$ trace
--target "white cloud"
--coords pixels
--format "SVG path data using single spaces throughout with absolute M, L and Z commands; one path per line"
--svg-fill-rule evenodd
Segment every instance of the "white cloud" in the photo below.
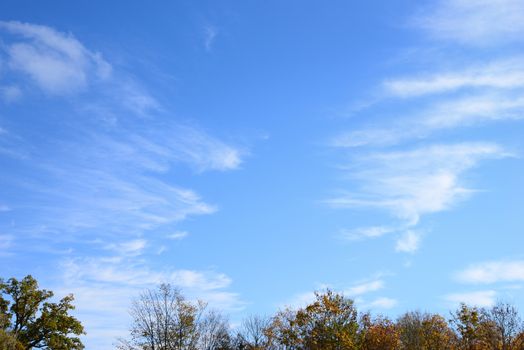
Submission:
M 169 280 L 175 281 L 176 285 L 185 288 L 197 289 L 203 291 L 209 291 L 226 288 L 231 284 L 232 280 L 227 276 L 223 274 L 212 273 L 188 270 L 178 270 L 169 274 Z
M 162 110 L 160 103 L 144 89 L 134 82 L 129 80 L 121 82 L 115 86 L 113 93 L 115 99 L 121 99 L 121 105 L 126 109 L 141 117 L 147 116 L 153 112 L 157 112 Z
M 520 282 L 524 281 L 524 261 L 520 260 L 515 261 L 496 261 L 486 262 L 474 265 L 471 266 L 455 274 L 456 279 L 461 282 L 466 283 L 488 284 L 500 282 Z
M 173 140 L 176 149 L 181 158 L 188 161 L 192 164 L 196 166 L 199 171 L 213 170 L 224 171 L 236 169 L 241 165 L 242 157 L 245 153 L 243 150 L 233 147 L 194 128 L 183 127 L 179 127 L 175 132 Z
M 130 321 L 128 313 L 132 300 L 138 296 L 144 289 L 156 288 L 160 283 L 168 283 L 182 289 L 183 294 L 191 300 L 198 299 L 208 302 L 210 307 L 228 311 L 241 310 L 245 305 L 238 294 L 228 290 L 232 282 L 230 278 L 224 274 L 211 271 L 180 270 L 167 268 L 161 271 L 152 270 L 143 263 L 132 258 L 119 256 L 78 258 L 65 261 L 61 267 L 64 274 L 63 283 L 59 288 L 53 288 L 58 295 L 73 293 L 75 297 L 75 315 L 82 320 L 88 335 L 85 342 L 87 347 L 101 349 L 109 349 L 117 337 L 124 337 L 128 335 L 128 325 Z M 98 337 L 104 335 L 103 339 Z
M 446 295 L 445 299 L 453 304 L 466 303 L 466 304 L 481 307 L 489 307 L 494 305 L 496 297 L 496 292 L 492 290 L 487 290 L 485 291 L 479 291 L 460 293 L 455 293 Z
M 420 243 L 421 238 L 419 233 L 411 230 L 407 231 L 397 240 L 395 250 L 398 252 L 413 253 L 418 250 Z
M 503 95 L 496 93 L 490 93 L 458 98 L 435 104 L 426 112 L 419 125 L 420 133 L 429 132 L 433 130 L 463 126 L 477 125 L 483 122 L 517 119 L 524 119 L 524 93 L 512 94 L 514 93 L 507 93 Z
M 365 227 L 353 229 L 345 229 L 341 231 L 342 238 L 352 241 L 367 239 L 377 238 L 396 231 L 396 229 L 390 227 L 382 226 L 372 226 L 370 227 Z
M 398 301 L 396 299 L 385 297 L 380 297 L 368 303 L 363 306 L 364 308 L 377 309 L 389 309 L 393 308 L 398 305 Z
M 86 230 L 98 228 L 108 237 L 114 234 L 135 236 L 140 233 L 159 228 L 171 231 L 172 225 L 190 216 L 211 214 L 217 211 L 217 206 L 207 203 L 193 190 L 177 186 L 170 175 L 176 165 L 187 164 L 198 172 L 214 170 L 225 171 L 234 169 L 241 164 L 241 151 L 194 128 L 169 124 L 140 131 L 122 128 L 110 134 L 98 131 L 85 137 L 61 143 L 60 148 L 54 152 L 52 157 L 34 154 L 34 166 L 44 180 L 30 179 L 23 191 L 31 190 L 28 196 L 32 197 L 32 217 L 37 220 L 41 231 L 81 234 Z M 19 229 L 26 224 L 21 223 L 14 229 Z
M 204 28 L 204 46 L 206 50 L 207 51 L 211 51 L 213 43 L 214 43 L 215 39 L 219 32 L 217 28 L 214 26 L 210 25 L 206 25 Z
M 58 32 L 50 27 L 12 21 L 13 22 L 0 22 L 0 28 L 10 33 L 21 37 L 24 40 L 7 45 L 7 51 L 9 58 L 8 64 L 11 69 L 25 73 L 42 89 L 51 94 L 66 94 L 83 89 L 87 86 L 92 75 L 100 79 L 108 78 L 112 67 L 103 59 L 99 53 L 94 53 L 88 50 L 77 40 L 73 36 Z
M 472 45 L 487 45 L 504 43 L 522 39 L 524 35 L 524 3 L 520 0 L 440 0 L 433 6 L 425 9 L 427 10 L 412 21 L 415 25 L 425 30 L 435 38 L 453 41 L 463 44 Z
M 515 92 L 510 91 L 503 94 L 498 92 L 481 92 L 465 96 L 451 97 L 444 100 L 431 103 L 420 111 L 409 117 L 395 122 L 403 127 L 395 126 L 357 130 L 343 133 L 331 139 L 331 146 L 335 147 L 348 148 L 367 146 L 371 145 L 378 146 L 394 145 L 407 140 L 425 138 L 440 130 L 479 125 L 489 122 L 524 119 L 524 92 L 519 91 Z
M 476 65 L 470 64 L 466 67 L 462 67 L 458 70 L 454 71 L 434 73 L 409 77 L 384 80 L 383 86 L 387 94 L 398 97 L 416 97 L 426 95 L 453 92 L 461 89 L 470 88 L 512 89 L 524 87 L 524 66 L 522 62 L 522 57 L 512 57 L 514 58 L 494 61 L 487 64 Z
M 67 247 L 56 251 L 72 253 L 94 248 L 112 256 L 76 258 L 65 261 L 58 271 L 64 273 L 64 283 L 54 290 L 59 294 L 74 293 L 77 299 L 76 313 L 86 326 L 88 333 L 88 348 L 111 348 L 112 336 L 127 334 L 127 311 L 132 297 L 145 288 L 154 288 L 158 283 L 167 282 L 180 286 L 188 297 L 205 299 L 213 307 L 228 310 L 240 310 L 244 305 L 237 293 L 230 291 L 232 281 L 227 275 L 210 270 L 191 270 L 166 266 L 158 271 L 146 264 L 146 254 L 157 252 L 154 238 L 166 238 L 165 233 L 174 231 L 178 222 L 190 216 L 215 213 L 217 207 L 206 202 L 192 189 L 179 185 L 180 177 L 176 167 L 187 166 L 195 172 L 233 170 L 239 168 L 246 152 L 223 141 L 196 127 L 173 121 L 172 113 L 159 103 L 153 94 L 123 72 L 111 73 L 112 68 L 99 54 L 89 50 L 70 34 L 65 34 L 48 27 L 16 22 L 0 22 L 0 31 L 10 34 L 3 42 L 7 60 L 5 67 L 14 79 L 27 78 L 48 94 L 57 95 L 86 92 L 84 98 L 76 98 L 72 107 L 67 103 L 61 105 L 61 112 L 56 116 L 44 113 L 42 118 L 34 118 L 33 131 L 41 131 L 40 121 L 45 119 L 45 128 L 52 131 L 42 138 L 25 143 L 26 135 L 16 135 L 0 129 L 0 155 L 16 150 L 25 156 L 15 159 L 27 172 L 3 174 L 5 181 L 19 194 L 10 205 L 9 215 L 28 218 L 23 221 L 8 219 L 13 235 L 27 240 L 30 236 L 49 245 L 53 240 L 67 243 Z M 8 247 L 11 236 L 0 236 L 0 248 Z M 56 98 L 38 101 L 44 107 L 57 102 Z M 176 232 L 170 239 L 181 239 L 188 233 Z M 23 92 L 30 91 L 30 86 L 20 85 Z M 9 210 L 7 206 L 0 205 L 0 211 Z M 64 121 L 68 114 L 75 116 Z
M 344 291 L 344 294 L 350 297 L 354 297 L 373 292 L 377 291 L 383 288 L 384 288 L 384 281 L 379 279 L 354 285 Z
M 171 234 L 167 235 L 167 238 L 174 240 L 180 240 L 185 238 L 190 234 L 186 231 L 178 231 Z
M 141 255 L 147 244 L 147 240 L 143 239 L 134 239 L 123 242 L 115 244 L 116 243 L 112 243 L 106 246 L 106 248 L 115 251 L 117 254 L 127 256 L 125 255 L 132 256 Z
M 409 151 L 385 152 L 370 154 L 355 160 L 352 165 L 362 170 L 355 170 L 350 175 L 362 184 L 360 191 L 336 197 L 326 201 L 331 206 L 344 208 L 367 207 L 382 208 L 411 225 L 416 225 L 421 215 L 440 212 L 449 208 L 459 200 L 471 195 L 472 191 L 461 184 L 460 177 L 462 173 L 477 165 L 482 159 L 508 156 L 498 145 L 486 143 L 463 143 L 450 145 L 435 145 L 428 147 L 424 147 Z

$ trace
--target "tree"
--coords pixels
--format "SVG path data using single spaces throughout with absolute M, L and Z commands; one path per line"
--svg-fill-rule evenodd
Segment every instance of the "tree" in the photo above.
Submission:
M 510 350 L 522 328 L 522 322 L 518 314 L 516 307 L 507 303 L 499 302 L 484 313 L 486 320 L 491 323 L 493 329 L 491 343 L 495 345 L 496 349 L 505 350 Z
M 231 341 L 229 333 L 229 326 L 227 320 L 218 311 L 212 310 L 204 315 L 198 327 L 198 350 L 226 350 L 230 348 Z
M 484 310 L 468 306 L 466 304 L 462 303 L 457 311 L 452 314 L 452 318 L 450 321 L 453 325 L 457 334 L 458 349 L 469 350 L 477 350 L 492 349 L 493 345 L 490 345 L 490 340 L 494 338 L 490 335 L 493 333 L 493 324 L 486 319 Z
M 242 322 L 238 336 L 241 349 L 252 350 L 257 350 L 268 349 L 270 346 L 271 340 L 268 336 L 268 329 L 271 323 L 269 319 L 264 317 L 256 316 L 249 316 Z
M 452 331 L 443 317 L 439 315 L 427 313 L 416 312 L 407 312 L 396 321 L 402 344 L 402 349 L 409 350 L 445 350 L 452 349 L 455 342 L 455 337 Z
M 168 284 L 161 284 L 158 289 L 145 291 L 133 303 L 130 311 L 133 321 L 130 340 L 120 340 L 119 349 L 133 350 L 212 350 L 229 349 L 229 328 L 226 319 L 215 311 L 205 312 L 207 305 L 201 301 L 192 302 L 185 299 L 180 290 Z
M 24 346 L 11 334 L 3 330 L 0 330 L 0 349 L 5 350 L 24 350 Z
M 396 350 L 400 349 L 400 338 L 398 330 L 395 324 L 386 318 L 378 317 L 373 320 L 368 312 L 367 314 L 362 315 L 360 320 L 359 345 L 359 349 L 364 350 Z
M 289 309 L 279 313 L 273 320 L 270 333 L 275 339 L 277 343 L 286 349 L 295 350 L 351 350 L 357 348 L 357 334 L 358 330 L 357 313 L 352 300 L 328 290 L 324 293 L 315 293 L 316 300 L 304 308 L 294 311 Z
M 14 348 L 30 349 L 37 348 L 53 350 L 70 350 L 83 349 L 84 347 L 78 336 L 84 333 L 83 325 L 74 317 L 69 315 L 69 311 L 74 309 L 72 303 L 74 299 L 72 295 L 66 296 L 57 303 L 47 301 L 55 295 L 50 291 L 38 289 L 38 282 L 30 275 L 19 281 L 13 277 L 6 281 L 0 280 L 0 328 L 2 332 L 0 336 L 0 342 L 16 344 Z
M 422 349 L 427 350 L 449 350 L 454 348 L 455 336 L 453 332 L 449 327 L 445 319 L 441 315 L 427 313 L 423 315 L 421 327 L 422 339 Z

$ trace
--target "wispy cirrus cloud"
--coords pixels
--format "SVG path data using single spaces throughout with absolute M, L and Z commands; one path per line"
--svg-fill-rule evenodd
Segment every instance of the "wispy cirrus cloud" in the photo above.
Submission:
M 427 95 L 440 94 L 453 92 L 469 88 L 482 89 L 515 89 L 524 87 L 524 68 L 523 59 L 521 56 L 495 60 L 491 62 L 475 64 L 470 63 L 465 67 L 461 67 L 454 71 L 445 71 L 416 74 L 415 76 L 387 79 L 382 83 L 385 93 L 391 96 L 406 98 L 412 98 Z
M 361 126 L 339 133 L 330 140 L 330 145 L 350 155 L 351 165 L 342 168 L 356 187 L 326 202 L 335 207 L 383 209 L 400 220 L 400 224 L 347 229 L 344 236 L 351 240 L 359 240 L 393 234 L 397 235 L 396 250 L 411 253 L 417 250 L 421 241 L 420 230 L 415 229 L 422 216 L 447 210 L 460 201 L 470 197 L 474 191 L 461 181 L 464 175 L 485 160 L 511 156 L 503 147 L 493 142 L 457 142 L 453 143 L 438 141 L 439 137 L 471 127 L 479 128 L 491 124 L 524 119 L 524 67 L 520 54 L 513 52 L 508 55 L 489 55 L 473 61 L 466 56 L 454 55 L 444 64 L 447 49 L 457 44 L 484 45 L 502 45 L 523 38 L 524 5 L 518 0 L 481 1 L 473 0 L 440 0 L 422 9 L 411 22 L 416 28 L 440 41 L 438 59 L 399 77 L 384 78 L 377 88 L 377 98 L 366 108 L 373 108 L 375 104 L 398 103 L 405 107 L 400 114 L 393 109 L 387 119 L 382 116 L 372 118 Z M 391 148 L 404 150 L 391 152 Z
M 496 300 L 497 293 L 493 290 L 484 290 L 480 291 L 466 292 L 447 294 L 449 295 L 444 296 L 445 300 L 455 305 L 462 303 L 479 307 L 489 307 L 494 305 Z
M 45 119 L 33 120 L 34 128 L 54 128 L 57 132 L 50 133 L 47 139 L 36 140 L 29 146 L 23 134 L 17 134 L 16 123 L 12 123 L 11 128 L 1 140 L 2 154 L 18 159 L 20 167 L 34 170 L 12 177 L 4 173 L 5 181 L 25 195 L 26 203 L 19 197 L 12 202 L 17 214 L 30 210 L 32 219 L 26 223 L 15 223 L 10 229 L 19 232 L 59 232 L 76 235 L 102 228 L 110 236 L 116 234 L 136 235 L 145 231 L 174 224 L 191 215 L 211 214 L 217 210 L 216 206 L 204 202 L 194 190 L 177 185 L 172 176 L 167 177 L 178 166 L 188 166 L 196 172 L 233 170 L 239 167 L 246 152 L 212 136 L 195 126 L 190 126 L 172 119 L 169 112 L 135 78 L 131 79 L 102 59 L 101 54 L 89 50 L 70 34 L 61 33 L 50 27 L 17 22 L 1 22 L 0 28 L 14 36 L 6 39 L 5 48 L 12 74 L 27 75 L 45 91 L 53 94 L 89 92 L 88 98 L 75 100 L 74 106 L 63 105 L 65 114 L 76 115 L 65 124 L 62 116 L 46 115 Z M 38 71 L 42 55 L 52 57 L 66 73 L 58 74 L 46 66 L 41 68 L 43 72 Z M 30 48 L 39 54 L 26 56 L 27 60 L 18 61 L 12 50 L 17 47 Z M 96 89 L 88 83 L 97 81 Z M 55 99 L 48 103 L 59 102 Z
M 479 284 L 492 284 L 502 282 L 524 282 L 524 260 L 503 260 L 501 261 L 491 261 L 474 264 L 460 271 L 455 274 L 455 279 L 460 282 L 464 283 Z
M 105 79 L 111 74 L 111 65 L 105 61 L 100 53 L 90 51 L 70 34 L 63 34 L 50 27 L 14 21 L 7 22 L 3 21 L 0 24 L 0 29 L 24 39 L 7 45 L 8 63 L 9 68 L 27 75 L 31 80 L 43 90 L 48 93 L 57 95 L 68 94 L 84 89 L 92 79 Z
M 36 85 L 44 94 L 30 103 L 31 121 L 6 117 L 9 122 L 0 136 L 0 157 L 12 165 L 0 175 L 3 186 L 9 189 L 0 200 L 10 210 L 2 213 L 0 249 L 9 248 L 12 236 L 17 238 L 17 247 L 26 244 L 25 254 L 31 254 L 32 249 L 46 255 L 48 263 L 75 253 L 75 258 L 64 259 L 59 268 L 52 266 L 50 271 L 64 272 L 62 276 L 53 275 L 45 277 L 59 282 L 53 288 L 58 294 L 75 293 L 77 313 L 81 314 L 88 333 L 87 346 L 98 349 L 109 348 L 114 336 L 124 335 L 130 299 L 145 288 L 154 288 L 158 283 L 166 282 L 178 285 L 192 298 L 202 298 L 218 309 L 237 310 L 244 306 L 238 294 L 231 291 L 231 278 L 214 270 L 196 270 L 186 266 L 155 269 L 150 258 L 166 250 L 161 240 L 180 239 L 184 236 L 167 238 L 168 232 L 178 232 L 178 224 L 189 217 L 216 213 L 218 205 L 207 203 L 192 186 L 191 180 L 180 175 L 181 170 L 197 176 L 205 172 L 234 170 L 239 168 L 247 152 L 242 148 L 214 136 L 200 127 L 174 118 L 174 112 L 159 101 L 152 89 L 148 88 L 135 76 L 130 76 L 104 59 L 101 54 L 88 48 L 72 35 L 46 26 L 15 22 L 0 22 L 0 33 L 6 73 L 0 77 L 0 86 L 15 82 L 23 95 L 16 107 L 21 109 L 34 95 L 29 93 Z M 45 249 L 49 245 L 63 248 Z
M 368 303 L 362 304 L 361 308 L 374 310 L 377 309 L 391 309 L 397 306 L 398 304 L 398 300 L 388 297 L 380 297 Z
M 436 39 L 451 41 L 469 45 L 485 46 L 522 40 L 524 32 L 524 4 L 519 0 L 441 0 L 423 9 L 412 21 L 413 25 L 423 30 Z
M 404 151 L 385 151 L 370 153 L 355 158 L 347 171 L 357 186 L 357 190 L 330 198 L 324 202 L 336 208 L 371 208 L 384 210 L 400 221 L 397 227 L 374 227 L 349 230 L 348 239 L 359 239 L 376 237 L 395 232 L 399 233 L 396 245 L 396 251 L 412 253 L 420 247 L 420 234 L 411 228 L 416 226 L 423 215 L 437 213 L 450 209 L 458 202 L 469 197 L 475 190 L 466 186 L 461 180 L 462 174 L 478 165 L 481 160 L 506 157 L 511 155 L 496 144 L 484 143 L 461 143 L 452 145 L 437 145 Z
M 331 146 L 342 148 L 353 148 L 369 146 L 382 147 L 396 145 L 406 141 L 428 139 L 440 131 L 477 126 L 481 126 L 491 123 L 506 121 L 515 121 L 524 119 L 524 90 L 500 92 L 495 90 L 489 92 L 485 91 L 442 99 L 431 102 L 410 116 L 401 118 L 394 123 L 378 128 L 366 128 L 344 132 L 332 138 Z
M 483 159 L 504 157 L 510 155 L 496 144 L 484 143 L 461 143 L 452 145 L 437 145 L 404 151 L 387 151 L 371 153 L 355 159 L 351 167 L 349 175 L 360 185 L 360 190 L 353 193 L 348 193 L 326 200 L 328 204 L 334 207 L 345 208 L 368 207 L 386 209 L 398 218 L 413 224 L 418 222 L 421 215 L 439 212 L 447 209 L 457 201 L 470 195 L 473 190 L 461 185 L 459 178 L 462 173 L 474 167 Z
M 204 26 L 204 46 L 206 50 L 207 51 L 211 51 L 212 49 L 213 44 L 219 32 L 218 28 L 212 25 L 209 24 Z
M 351 297 L 354 297 L 373 292 L 383 289 L 385 284 L 382 279 L 374 279 L 376 280 L 367 281 L 362 283 L 356 284 L 344 290 L 344 294 L 345 294 Z
M 128 311 L 133 299 L 146 289 L 155 288 L 161 283 L 168 283 L 175 287 L 180 288 L 187 297 L 194 300 L 199 299 L 208 302 L 210 307 L 226 311 L 234 311 L 242 309 L 245 304 L 236 293 L 230 291 L 232 280 L 224 274 L 213 271 L 201 271 L 167 268 L 161 271 L 153 270 L 144 263 L 131 258 L 125 254 L 118 254 L 110 256 L 77 258 L 65 260 L 60 267 L 63 272 L 63 283 L 56 290 L 58 294 L 74 293 L 75 297 L 76 313 L 81 319 L 89 333 L 86 345 L 99 348 L 110 348 L 111 343 L 119 337 L 124 337 L 128 334 L 127 323 L 121 321 L 127 319 Z
M 356 241 L 381 237 L 387 234 L 397 231 L 399 229 L 395 228 L 386 226 L 371 226 L 369 227 L 364 227 L 353 229 L 342 229 L 340 233 L 341 238 L 346 239 L 352 241 Z
M 190 234 L 186 231 L 177 231 L 173 233 L 167 235 L 167 239 L 168 238 L 172 240 L 180 240 L 185 238 Z

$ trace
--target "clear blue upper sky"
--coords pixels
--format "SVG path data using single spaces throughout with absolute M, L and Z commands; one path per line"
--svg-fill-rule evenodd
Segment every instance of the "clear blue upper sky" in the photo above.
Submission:
M 524 312 L 523 202 L 524 194 L 524 3 L 520 0 L 352 1 L 62 1 L 46 2 L 3 0 L 0 5 L 0 264 L 2 277 L 34 275 L 45 288 L 76 295 L 77 313 L 87 328 L 87 348 L 109 349 L 116 336 L 127 333 L 129 301 L 144 289 L 166 281 L 180 286 L 189 297 L 203 299 L 228 313 L 234 325 L 246 314 L 269 314 L 286 305 L 299 305 L 310 300 L 313 290 L 330 287 L 355 299 L 359 308 L 394 317 L 405 310 L 420 309 L 445 313 L 461 301 L 487 307 L 499 298 L 516 303 Z

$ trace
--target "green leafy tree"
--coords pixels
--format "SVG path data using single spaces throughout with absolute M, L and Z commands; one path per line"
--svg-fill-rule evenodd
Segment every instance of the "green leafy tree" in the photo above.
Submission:
M 22 344 L 11 334 L 3 330 L 0 330 L 0 349 L 3 350 L 24 350 L 24 348 Z
M 35 348 L 50 350 L 69 350 L 84 349 L 83 344 L 78 336 L 85 333 L 83 327 L 77 319 L 68 313 L 75 308 L 72 303 L 74 299 L 72 295 L 67 296 L 55 303 L 49 301 L 53 296 L 53 292 L 38 288 L 38 282 L 31 276 L 27 276 L 20 281 L 12 277 L 6 281 L 0 280 L 0 328 L 2 332 L 1 339 L 7 339 L 2 341 L 8 342 L 12 339 L 16 340 L 18 348 L 29 350 Z

